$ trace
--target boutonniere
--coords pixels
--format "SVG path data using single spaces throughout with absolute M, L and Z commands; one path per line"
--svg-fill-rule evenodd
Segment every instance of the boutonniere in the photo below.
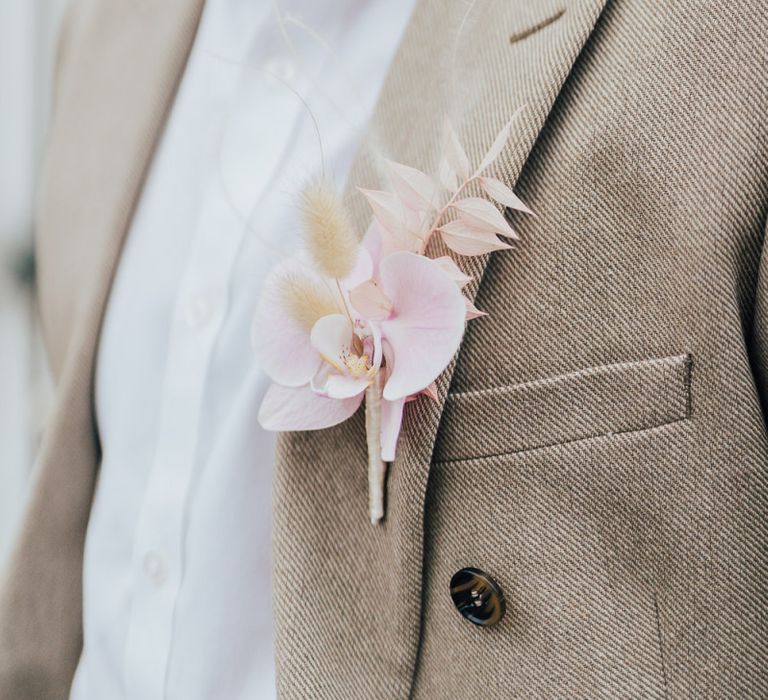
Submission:
M 518 112 L 502 129 L 475 170 L 453 129 L 447 125 L 437 180 L 410 166 L 389 162 L 392 191 L 361 190 L 372 207 L 373 218 L 363 239 L 354 231 L 340 194 L 324 181 L 313 182 L 303 194 L 304 246 L 270 272 L 266 280 L 254 319 L 252 339 L 260 364 L 272 380 L 258 414 L 263 428 L 276 431 L 319 430 L 348 420 L 365 402 L 370 517 L 373 524 L 383 519 L 386 464 L 394 460 L 405 406 L 422 394 L 437 400 L 435 381 L 460 348 L 466 321 L 483 315 L 460 290 L 471 280 L 449 256 L 430 258 L 427 252 L 432 236 L 441 236 L 446 246 L 461 256 L 475 256 L 511 247 L 499 237 L 518 238 L 496 205 L 532 213 L 507 185 L 487 174 L 506 143 Z

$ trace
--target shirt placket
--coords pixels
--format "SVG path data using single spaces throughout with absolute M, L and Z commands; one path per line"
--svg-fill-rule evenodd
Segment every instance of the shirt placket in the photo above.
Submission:
M 198 228 L 177 298 L 171 329 L 166 373 L 162 393 L 156 453 L 137 524 L 133 562 L 134 592 L 126 647 L 125 670 L 127 697 L 133 700 L 151 700 L 164 698 L 167 669 L 172 641 L 174 612 L 183 576 L 186 509 L 197 463 L 196 457 L 201 409 L 204 398 L 207 369 L 213 347 L 225 316 L 230 275 L 242 239 L 242 229 L 218 192 L 214 181 L 202 207 Z
M 134 592 L 126 645 L 124 675 L 129 700 L 159 700 L 165 697 L 168 668 L 173 645 L 174 613 L 184 575 L 185 526 L 189 499 L 198 466 L 198 440 L 209 362 L 228 309 L 230 283 L 239 253 L 249 229 L 244 212 L 236 207 L 220 162 L 211 163 L 212 172 L 174 309 L 164 384 L 162 388 L 157 448 L 136 528 L 132 571 L 135 578 Z M 269 147 L 261 150 L 264 159 L 258 161 L 259 177 L 249 178 L 253 189 L 248 193 L 252 206 L 268 191 L 285 155 L 285 145 L 300 114 L 295 98 L 283 95 L 284 116 Z M 233 170 L 241 175 L 249 170 L 235 160 Z M 254 158 L 258 155 L 245 149 L 236 158 Z

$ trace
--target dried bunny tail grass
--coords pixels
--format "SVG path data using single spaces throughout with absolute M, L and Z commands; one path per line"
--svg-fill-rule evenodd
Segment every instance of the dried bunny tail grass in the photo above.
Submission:
M 295 273 L 289 273 L 280 278 L 278 289 L 285 307 L 289 316 L 309 331 L 318 319 L 327 315 L 340 313 L 340 308 L 332 292 L 320 282 Z
M 323 180 L 319 180 L 310 184 L 305 190 L 302 197 L 302 211 L 305 228 L 306 243 L 311 257 L 319 272 L 331 278 L 340 279 L 346 277 L 352 270 L 356 261 L 358 242 L 351 225 L 350 218 L 340 195 L 330 184 Z

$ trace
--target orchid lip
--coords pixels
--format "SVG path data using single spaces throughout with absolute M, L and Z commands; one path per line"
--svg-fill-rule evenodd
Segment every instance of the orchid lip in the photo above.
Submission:
M 344 368 L 341 366 L 333 359 L 324 354 L 320 353 L 321 358 L 339 372 L 343 372 Z

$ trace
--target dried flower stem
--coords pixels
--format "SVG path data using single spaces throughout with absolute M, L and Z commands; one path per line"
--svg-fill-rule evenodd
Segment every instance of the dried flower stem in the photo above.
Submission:
M 432 226 L 424 238 L 420 247 L 419 254 L 424 255 L 427 246 L 433 234 L 438 230 L 440 222 L 446 213 L 455 203 L 461 192 L 466 189 L 469 185 L 480 177 L 479 174 L 476 173 L 464 181 L 456 190 L 445 205 L 439 210 L 434 219 Z
M 341 299 L 344 311 L 346 315 L 350 322 L 354 328 L 355 323 L 347 303 L 346 297 L 342 289 L 340 280 L 337 278 L 335 281 L 338 292 Z
M 365 413 L 368 454 L 369 512 L 372 525 L 380 522 L 384 516 L 384 491 L 386 471 L 386 464 L 381 457 L 381 407 L 383 384 L 383 372 L 379 371 L 366 391 L 365 400 Z

